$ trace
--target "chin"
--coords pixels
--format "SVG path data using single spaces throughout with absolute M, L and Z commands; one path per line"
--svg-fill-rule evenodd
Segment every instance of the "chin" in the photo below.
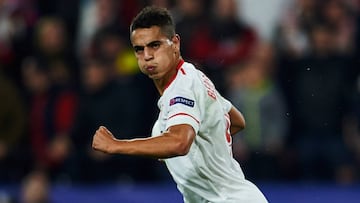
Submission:
M 155 74 L 148 74 L 148 77 L 154 80 L 160 79 L 159 75 Z

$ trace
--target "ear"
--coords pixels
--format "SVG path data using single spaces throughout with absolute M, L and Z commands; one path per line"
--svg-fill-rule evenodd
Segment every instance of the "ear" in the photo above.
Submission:
M 174 48 L 177 48 L 175 49 L 180 50 L 180 36 L 177 34 L 175 34 L 172 39 L 173 44 Z

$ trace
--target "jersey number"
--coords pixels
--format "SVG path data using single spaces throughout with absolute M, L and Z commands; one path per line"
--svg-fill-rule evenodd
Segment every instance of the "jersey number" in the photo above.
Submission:
M 231 146 L 232 142 L 232 139 L 230 129 L 231 124 L 229 115 L 227 114 L 225 114 L 226 124 L 226 131 L 225 133 L 226 139 L 229 145 L 230 144 Z

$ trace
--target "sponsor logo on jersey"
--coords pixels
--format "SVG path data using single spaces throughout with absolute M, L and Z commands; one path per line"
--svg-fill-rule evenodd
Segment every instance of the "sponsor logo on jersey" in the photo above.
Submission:
M 170 105 L 169 103 L 170 106 L 174 105 L 178 103 L 186 105 L 190 107 L 194 107 L 194 102 L 193 100 L 182 97 L 174 97 L 176 98 L 172 98 L 170 101 Z

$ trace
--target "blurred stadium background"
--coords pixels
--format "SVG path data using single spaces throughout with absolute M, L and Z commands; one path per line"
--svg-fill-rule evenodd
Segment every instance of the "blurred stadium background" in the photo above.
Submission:
M 182 202 L 181 198 L 163 163 L 151 159 L 122 156 L 110 156 L 91 150 L 91 138 L 99 125 L 106 125 L 118 138 L 147 137 L 157 114 L 156 102 L 158 95 L 151 81 L 139 72 L 130 44 L 128 28 L 133 17 L 143 6 L 156 5 L 167 7 L 172 13 L 181 39 L 181 47 L 183 58 L 196 64 L 213 80 L 219 91 L 244 113 L 247 121 L 247 128 L 233 139 L 234 156 L 241 165 L 247 177 L 259 186 L 271 202 L 277 203 L 316 202 L 358 202 L 360 198 L 360 124 L 360 0 L 273 0 L 269 1 L 251 0 L 77 0 L 0 0 L 0 202 L 21 202 L 25 203 L 46 202 Z

